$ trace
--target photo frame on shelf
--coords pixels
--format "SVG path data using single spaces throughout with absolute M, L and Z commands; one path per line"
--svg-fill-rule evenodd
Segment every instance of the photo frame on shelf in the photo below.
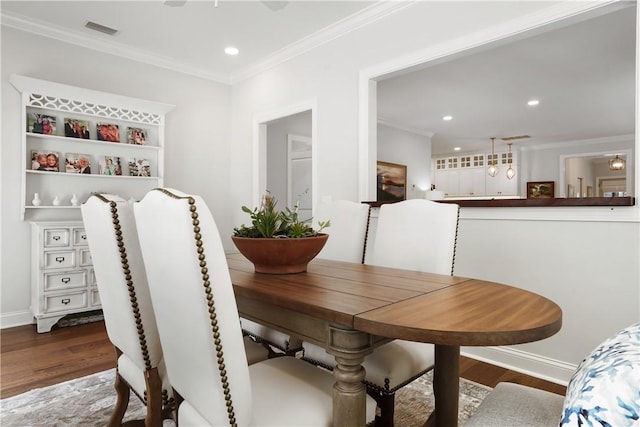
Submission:
M 31 164 L 30 166 L 31 170 L 45 171 L 54 172 L 59 172 L 59 156 L 60 156 L 58 152 L 49 151 L 31 150 Z
M 120 157 L 112 156 L 101 156 L 99 159 L 99 170 L 101 175 L 111 175 L 118 176 L 122 175 L 121 161 Z
M 388 162 L 378 161 L 377 164 L 377 201 L 401 201 L 406 199 L 406 183 L 407 169 L 406 165 L 397 164 Z
M 27 131 L 32 133 L 48 135 L 56 135 L 56 124 L 57 120 L 55 116 L 54 116 L 32 112 L 27 114 Z
M 553 181 L 539 181 L 537 182 L 527 182 L 527 198 L 555 198 L 555 188 L 554 190 L 555 182 Z
M 130 158 L 128 163 L 129 167 L 129 175 L 132 176 L 146 177 L 150 177 L 151 175 L 150 163 L 148 159 L 144 159 Z
M 86 174 L 91 174 L 91 156 L 86 154 L 67 153 L 65 157 L 65 170 L 67 173 Z
M 146 129 L 130 127 L 127 127 L 127 141 L 129 144 L 140 145 L 147 145 L 147 136 L 148 132 Z
M 90 139 L 89 122 L 84 120 L 81 120 L 73 118 L 65 118 L 64 121 L 65 137 L 68 137 L 84 139 Z
M 96 128 L 97 140 L 102 141 L 119 143 L 120 141 L 119 126 L 116 124 L 100 122 L 96 124 Z

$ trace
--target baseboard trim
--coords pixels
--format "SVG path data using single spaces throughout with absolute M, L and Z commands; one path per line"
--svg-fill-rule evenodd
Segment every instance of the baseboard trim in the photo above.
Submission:
M 0 329 L 10 328 L 13 327 L 26 325 L 35 323 L 33 315 L 30 311 L 21 311 L 17 312 L 3 313 L 0 316 Z
M 461 354 L 467 357 L 488 363 L 561 385 L 567 386 L 570 379 L 578 366 L 542 356 L 508 347 L 461 347 Z

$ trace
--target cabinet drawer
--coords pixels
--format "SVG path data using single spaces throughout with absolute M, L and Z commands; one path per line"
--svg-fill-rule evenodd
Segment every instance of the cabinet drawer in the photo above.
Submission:
M 74 229 L 73 230 L 73 245 L 77 246 L 82 245 L 87 245 L 87 236 L 85 231 L 84 228 L 76 228 Z
M 70 242 L 70 230 L 67 228 L 53 228 L 49 229 L 46 229 L 43 231 L 44 235 L 44 247 L 64 247 L 69 246 Z
M 92 261 L 91 256 L 89 249 L 81 249 L 80 248 L 79 253 L 80 266 L 90 266 L 92 265 Z
M 91 304 L 90 302 L 91 306 L 100 306 L 101 304 L 100 295 L 97 288 L 93 288 L 90 290 L 91 300 L 90 298 Z
M 44 278 L 44 290 L 49 291 L 58 290 L 76 287 L 82 287 L 86 286 L 86 271 L 68 271 L 70 272 L 52 273 L 45 273 Z
M 51 295 L 45 296 L 44 305 L 44 312 L 48 313 L 73 310 L 87 307 L 87 294 L 86 290 L 81 292 L 60 294 L 61 295 Z
M 76 266 L 75 259 L 75 253 L 74 249 L 69 251 L 50 251 L 44 253 L 44 268 L 48 269 L 71 268 Z

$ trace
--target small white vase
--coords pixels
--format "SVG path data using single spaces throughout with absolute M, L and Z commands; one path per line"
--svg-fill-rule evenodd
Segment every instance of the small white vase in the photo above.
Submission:
M 39 193 L 34 193 L 34 197 L 32 201 L 32 205 L 35 206 L 40 206 L 42 202 L 41 201 L 40 196 L 39 198 Z
M 71 202 L 72 206 L 78 206 L 79 202 L 77 195 L 74 193 L 71 199 Z
M 55 196 L 52 202 L 53 206 L 58 206 L 60 205 L 60 201 L 58 197 L 56 196 Z

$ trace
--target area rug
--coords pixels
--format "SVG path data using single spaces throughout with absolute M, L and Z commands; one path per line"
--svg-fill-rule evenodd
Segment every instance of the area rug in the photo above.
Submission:
M 114 369 L 47 387 L 33 390 L 10 398 L 0 400 L 0 425 L 4 427 L 102 427 L 106 426 L 115 401 L 114 380 Z M 422 425 L 433 407 L 432 376 L 431 371 L 399 391 L 396 396 L 395 425 L 399 427 L 410 427 Z M 491 389 L 482 385 L 460 379 L 460 402 L 459 425 L 463 425 Z M 125 420 L 144 418 L 145 408 L 136 397 L 132 395 Z M 163 427 L 174 427 L 173 422 L 166 420 Z

